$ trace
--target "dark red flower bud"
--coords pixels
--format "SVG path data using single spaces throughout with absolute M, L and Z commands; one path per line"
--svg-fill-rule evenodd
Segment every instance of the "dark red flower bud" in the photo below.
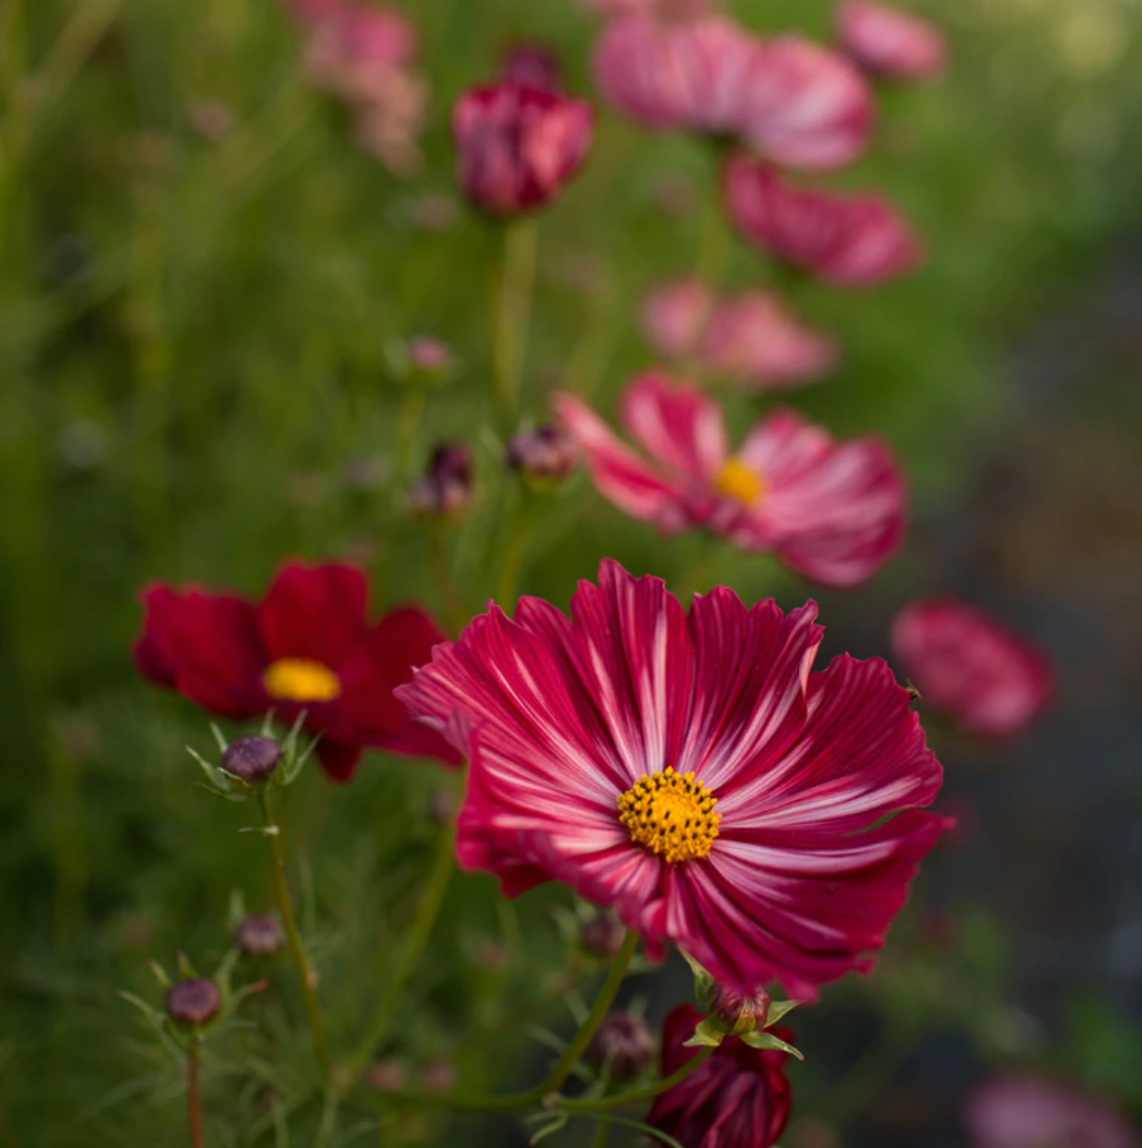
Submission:
M 505 54 L 501 69 L 501 79 L 525 86 L 551 92 L 559 92 L 562 87 L 562 67 L 557 54 L 543 44 L 523 42 L 512 45 Z
M 576 460 L 574 447 L 570 439 L 562 429 L 553 425 L 542 425 L 530 431 L 520 432 L 510 439 L 507 448 L 507 462 L 512 469 L 526 478 L 539 483 L 557 483 L 565 479 L 574 468 Z
M 583 950 L 592 956 L 608 960 L 613 959 L 619 952 L 626 934 L 625 926 L 616 916 L 608 912 L 599 912 L 584 923 L 579 933 L 579 943 Z
M 476 207 L 494 216 L 513 216 L 545 205 L 583 164 L 592 136 L 592 111 L 585 102 L 509 81 L 465 91 L 454 106 L 452 126 L 459 159 L 459 180 L 464 193 Z
M 176 1026 L 186 1029 L 199 1029 L 209 1023 L 218 1013 L 221 1007 L 221 992 L 213 981 L 201 978 L 194 978 L 177 983 L 168 990 L 165 1000 L 165 1008 L 168 1016 Z
M 425 476 L 413 488 L 411 499 L 413 509 L 419 513 L 436 516 L 452 514 L 462 510 L 471 501 L 473 484 L 471 455 L 468 447 L 462 443 L 442 443 L 434 449 Z
M 748 996 L 720 984 L 714 984 L 710 1004 L 711 1014 L 725 1027 L 725 1031 L 733 1035 L 741 1035 L 765 1027 L 772 999 L 764 990 L 758 990 L 756 994 Z
M 266 957 L 274 955 L 282 948 L 285 940 L 284 932 L 281 924 L 275 916 L 268 914 L 250 915 L 243 919 L 235 932 L 234 941 L 236 946 L 244 955 L 252 957 Z
M 221 765 L 225 772 L 252 786 L 264 784 L 274 772 L 283 754 L 282 747 L 275 739 L 259 735 L 253 735 L 237 739 L 230 743 L 222 754 Z
M 630 1079 L 642 1073 L 649 1064 L 655 1053 L 655 1041 L 645 1021 L 640 1017 L 628 1012 L 615 1012 L 608 1015 L 595 1033 L 586 1055 L 589 1062 L 599 1067 L 608 1066 L 613 1078 L 619 1080 Z

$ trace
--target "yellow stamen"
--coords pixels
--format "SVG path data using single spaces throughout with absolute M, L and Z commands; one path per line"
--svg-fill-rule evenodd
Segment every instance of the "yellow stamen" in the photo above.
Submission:
M 628 830 L 632 842 L 643 845 L 672 864 L 706 856 L 718 834 L 719 815 L 713 812 L 716 800 L 692 772 L 677 774 L 672 767 L 661 772 L 644 775 L 633 787 L 619 796 L 617 802 L 621 822 Z
M 746 506 L 752 506 L 765 492 L 765 482 L 762 476 L 735 457 L 731 457 L 725 463 L 715 480 L 715 487 L 721 493 L 740 502 Z
M 337 675 L 326 666 L 314 660 L 303 658 L 282 658 L 271 663 L 263 674 L 263 683 L 266 690 L 272 697 L 300 703 L 333 701 L 341 694 L 341 684 Z

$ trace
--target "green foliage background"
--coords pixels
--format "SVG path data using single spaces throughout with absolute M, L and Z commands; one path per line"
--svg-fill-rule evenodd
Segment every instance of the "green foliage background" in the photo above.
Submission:
M 209 745 L 203 717 L 138 682 L 127 654 L 138 623 L 135 589 L 152 577 L 259 591 L 283 556 L 354 555 L 374 571 L 377 608 L 415 596 L 446 613 L 431 575 L 430 537 L 404 510 L 408 481 L 438 438 L 467 437 L 478 450 L 480 498 L 468 521 L 445 538 L 470 610 L 495 588 L 511 501 L 484 413 L 489 386 L 488 295 L 500 247 L 494 229 L 464 212 L 442 233 L 415 226 L 416 200 L 426 192 L 453 195 L 447 110 L 462 87 L 491 73 L 504 42 L 537 36 L 560 45 L 573 89 L 588 91 L 589 24 L 568 0 L 417 0 L 404 6 L 422 30 L 433 108 L 423 176 L 401 184 L 352 146 L 344 114 L 302 84 L 295 31 L 275 5 L 254 0 L 7 0 L 0 14 L 3 90 L 0 185 L 0 718 L 6 762 L 0 773 L 0 1145 L 181 1144 L 181 1081 L 114 990 L 157 996 L 144 961 L 185 952 L 206 968 L 226 947 L 226 904 L 236 889 L 256 908 L 267 898 L 260 841 L 235 834 L 248 815 L 198 793 L 183 744 Z M 906 461 L 919 519 L 954 503 L 961 478 L 1013 398 L 1004 384 L 1005 349 L 1051 299 L 1073 294 L 1115 236 L 1136 220 L 1141 182 L 1138 10 L 1111 0 L 933 0 L 925 10 L 950 30 L 956 67 L 935 89 L 886 93 L 875 152 L 837 182 L 886 188 L 927 237 L 932 258 L 919 276 L 870 294 L 838 294 L 803 281 L 786 285 L 803 315 L 837 331 L 846 349 L 838 375 L 790 400 L 838 432 L 883 432 Z M 604 115 L 588 171 L 541 222 L 539 274 L 525 385 L 527 415 L 539 419 L 554 385 L 580 390 L 607 407 L 624 378 L 649 362 L 633 318 L 644 288 L 695 266 L 700 211 L 677 217 L 661 210 L 663 182 L 684 180 L 700 203 L 712 181 L 710 158 L 695 142 L 644 136 Z M 391 936 L 414 906 L 435 831 L 426 814 L 443 777 L 431 767 L 375 760 L 348 792 L 309 776 L 293 812 L 301 842 L 319 847 L 297 875 L 339 1035 L 356 1031 L 364 1004 L 337 990 L 352 983 L 367 1002 L 382 984 Z M 542 896 L 507 910 L 482 879 L 454 887 L 448 921 L 406 1004 L 412 1061 L 454 1055 L 456 1032 L 541 989 L 563 949 Z M 533 539 L 521 588 L 562 603 L 603 554 L 676 580 L 702 556 L 697 540 L 664 542 L 601 502 L 580 479 L 557 500 Z M 212 1144 L 283 1143 L 274 1097 L 304 1094 L 305 1036 L 286 1029 L 287 1000 L 253 1004 L 275 1042 L 246 1035 L 218 1046 L 210 1092 Z M 457 381 L 428 400 L 415 441 L 403 439 L 412 416 L 385 349 L 416 333 L 447 340 L 461 362 Z M 820 0 L 740 0 L 734 10 L 755 28 L 829 34 L 829 7 Z M 791 605 L 807 591 L 766 563 L 724 555 L 709 576 Z M 237 123 L 216 143 L 194 134 L 190 110 L 205 98 L 227 103 Z M 754 254 L 735 245 L 728 280 L 745 285 L 773 276 Z M 890 593 L 906 594 L 926 560 L 910 549 L 884 577 Z M 512 1076 L 480 1056 L 461 1067 L 473 1085 Z M 860 613 L 861 594 L 828 597 L 830 611 Z M 732 420 L 744 428 L 760 403 L 735 399 Z M 361 486 L 348 464 L 365 460 L 380 480 Z M 507 950 L 505 968 L 487 958 L 491 941 Z M 292 1142 L 307 1143 L 303 1109 Z

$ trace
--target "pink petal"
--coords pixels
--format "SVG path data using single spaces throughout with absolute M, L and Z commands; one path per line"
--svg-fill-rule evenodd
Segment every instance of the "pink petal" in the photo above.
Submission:
M 947 46 L 945 38 L 935 26 L 915 15 L 891 6 L 866 0 L 845 0 L 839 7 L 837 25 L 844 48 L 858 64 L 872 75 L 894 80 L 920 82 L 937 78 L 947 66 Z
M 625 389 L 620 401 L 620 419 L 627 430 L 653 458 L 668 469 L 702 485 L 710 483 L 722 468 L 727 454 L 724 423 L 720 407 L 697 388 L 683 383 L 674 383 L 661 373 L 649 372 L 636 378 Z

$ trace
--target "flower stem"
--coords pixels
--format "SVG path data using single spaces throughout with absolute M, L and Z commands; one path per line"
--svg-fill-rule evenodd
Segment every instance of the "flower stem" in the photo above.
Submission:
M 712 288 L 717 288 L 724 274 L 729 248 L 727 231 L 724 218 L 720 192 L 720 180 L 716 177 L 706 197 L 701 224 L 696 270 L 698 280 Z
M 525 216 L 509 224 L 505 229 L 503 261 L 495 298 L 493 322 L 493 357 L 498 419 L 504 432 L 509 431 L 516 419 L 521 375 L 525 356 L 534 280 L 537 232 L 535 219 Z
M 265 792 L 258 795 L 271 855 L 271 877 L 276 905 L 286 933 L 287 944 L 299 981 L 316 1055 L 324 1077 L 328 1080 L 331 1064 L 327 1033 L 315 990 L 313 976 L 302 943 L 293 910 L 287 884 L 281 828 L 274 822 Z
M 559 1110 L 578 1113 L 605 1111 L 613 1108 L 641 1102 L 658 1096 L 684 1080 L 700 1067 L 715 1050 L 711 1047 L 703 1047 L 680 1068 L 668 1076 L 646 1086 L 623 1093 L 599 1098 L 559 1100 L 555 1106 Z
M 526 507 L 517 504 L 508 510 L 508 536 L 504 550 L 500 572 L 495 591 L 494 602 L 504 610 L 510 613 L 515 601 L 515 593 L 525 553 L 527 534 L 527 520 Z
M 191 1038 L 188 1050 L 187 1083 L 189 1134 L 191 1148 L 204 1148 L 204 1143 L 201 1114 L 199 1069 L 200 1063 L 200 1041 L 196 1034 Z

